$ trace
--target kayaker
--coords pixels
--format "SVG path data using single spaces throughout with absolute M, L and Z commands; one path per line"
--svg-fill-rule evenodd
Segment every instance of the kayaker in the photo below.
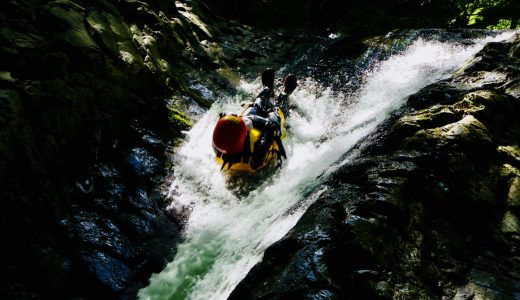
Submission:
M 247 124 L 250 120 L 248 127 L 249 131 L 254 127 L 262 130 L 262 137 L 256 142 L 254 148 L 255 150 L 252 156 L 251 166 L 255 169 L 261 166 L 273 141 L 278 143 L 280 154 L 279 152 L 278 158 L 281 164 L 281 159 L 286 157 L 284 148 L 281 139 L 281 118 L 276 107 L 280 107 L 283 113 L 287 116 L 288 108 L 288 95 L 293 92 L 297 85 L 297 81 L 295 75 L 288 75 L 284 81 L 284 89 L 275 100 L 274 85 L 275 73 L 273 69 L 266 69 L 262 74 L 262 83 L 264 87 L 253 103 L 248 104 L 242 115 Z
M 224 161 L 222 168 L 226 165 L 226 161 L 231 165 L 239 161 L 250 160 L 251 169 L 255 170 L 263 166 L 266 157 L 274 141 L 278 145 L 277 157 L 281 164 L 282 158 L 286 158 L 285 150 L 281 141 L 281 117 L 278 108 L 279 106 L 283 114 L 287 113 L 288 104 L 287 102 L 289 94 L 293 92 L 297 85 L 297 78 L 293 75 L 287 76 L 284 81 L 284 89 L 275 100 L 274 93 L 274 70 L 270 69 L 266 69 L 262 74 L 262 83 L 264 88 L 255 99 L 254 101 L 243 105 L 245 110 L 238 116 L 231 114 L 221 113 L 219 122 L 216 125 L 213 137 L 213 147 L 220 153 Z M 250 143 L 249 134 L 254 127 L 263 133 L 254 144 L 252 152 L 249 146 Z

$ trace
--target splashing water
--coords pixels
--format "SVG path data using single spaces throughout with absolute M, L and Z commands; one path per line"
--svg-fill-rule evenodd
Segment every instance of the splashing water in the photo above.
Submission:
M 237 196 L 233 190 L 228 188 L 230 177 L 219 171 L 220 167 L 215 163 L 211 145 L 212 130 L 220 111 L 236 112 L 239 108 L 240 96 L 233 99 L 222 99 L 211 108 L 188 133 L 189 140 L 176 154 L 176 164 L 175 179 L 171 187 L 172 208 L 180 211 L 187 208 L 191 211 L 183 243 L 179 245 L 175 258 L 161 273 L 152 275 L 149 286 L 141 290 L 138 295 L 140 299 L 226 299 L 237 284 L 261 258 L 266 248 L 284 236 L 296 223 L 307 208 L 321 194 L 320 184 L 341 162 L 342 157 L 359 142 L 366 137 L 394 111 L 404 105 L 407 97 L 429 84 L 447 77 L 459 68 L 488 42 L 507 39 L 514 33 L 505 33 L 496 37 L 477 40 L 471 47 L 418 39 L 405 51 L 377 64 L 366 74 L 364 83 L 355 94 L 349 96 L 326 89 L 318 95 L 312 93 L 313 83 L 301 86 L 290 98 L 300 108 L 290 116 L 288 122 L 291 126 L 290 135 L 285 141 L 288 158 L 281 169 L 258 182 L 246 196 Z M 254 90 L 259 88 L 259 83 L 243 83 L 241 88 L 252 96 Z

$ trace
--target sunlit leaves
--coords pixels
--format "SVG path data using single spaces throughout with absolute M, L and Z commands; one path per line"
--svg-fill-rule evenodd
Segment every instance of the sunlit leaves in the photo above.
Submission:
M 517 23 L 513 12 L 518 9 L 519 9 L 516 0 L 458 0 L 454 2 L 460 14 L 449 22 L 453 25 L 475 27 L 493 29 L 507 29 L 516 27 L 516 24 L 510 24 L 513 22 Z
M 498 23 L 495 25 L 491 25 L 487 26 L 487 29 L 500 30 L 508 29 L 511 28 L 511 19 L 500 19 Z

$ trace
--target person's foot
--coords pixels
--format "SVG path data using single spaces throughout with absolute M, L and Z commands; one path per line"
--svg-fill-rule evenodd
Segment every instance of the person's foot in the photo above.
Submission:
M 273 69 L 269 68 L 265 70 L 264 70 L 261 75 L 262 80 L 262 84 L 267 87 L 271 90 L 275 89 L 274 88 L 275 73 Z
M 297 82 L 297 78 L 295 75 L 291 74 L 285 77 L 283 85 L 284 85 L 284 89 L 283 92 L 287 94 L 291 94 L 296 88 L 298 84 Z

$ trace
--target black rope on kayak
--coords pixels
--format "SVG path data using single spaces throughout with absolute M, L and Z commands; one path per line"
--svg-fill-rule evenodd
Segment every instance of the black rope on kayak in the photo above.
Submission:
M 251 157 L 252 159 L 254 153 L 251 152 L 250 145 L 250 135 L 248 134 L 244 143 L 245 145 L 243 152 L 239 154 L 229 155 L 223 153 L 214 148 L 216 155 L 223 160 L 220 170 L 230 170 L 235 163 L 242 163 L 249 164 L 253 170 L 255 170 L 262 166 L 265 162 L 266 158 L 270 155 L 276 155 L 279 167 L 282 163 L 282 159 L 287 159 L 286 151 L 281 140 L 281 135 L 278 130 L 274 135 L 274 141 L 277 145 L 279 149 L 270 149 L 262 161 L 261 165 L 255 166 L 251 161 Z
M 242 154 L 239 154 L 229 155 L 219 152 L 221 151 L 216 150 L 217 152 L 217 157 L 221 158 L 223 161 L 223 163 L 220 170 L 222 170 L 221 171 L 225 169 L 227 164 L 227 170 L 228 170 L 232 167 L 234 163 L 238 163 L 242 161 Z

